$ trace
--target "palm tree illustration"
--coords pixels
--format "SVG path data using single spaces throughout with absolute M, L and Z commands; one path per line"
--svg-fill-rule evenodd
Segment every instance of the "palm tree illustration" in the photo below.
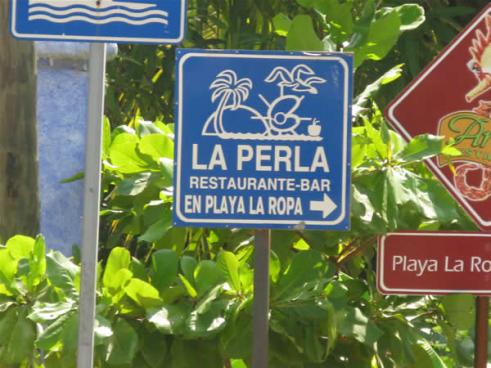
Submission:
M 280 81 L 276 84 L 280 87 L 280 95 L 284 97 L 285 88 L 287 87 L 297 92 L 306 92 L 312 94 L 318 94 L 318 89 L 312 85 L 326 83 L 325 79 L 315 76 L 315 72 L 308 66 L 304 64 L 299 64 L 290 71 L 284 67 L 275 67 L 265 80 L 267 83 L 272 83 L 278 80 Z M 309 78 L 304 79 L 304 75 Z
M 247 78 L 238 79 L 237 74 L 232 70 L 226 70 L 219 73 L 216 78 L 210 86 L 210 90 L 214 90 L 211 99 L 214 104 L 219 98 L 220 100 L 219 104 L 213 115 L 213 124 L 214 132 L 218 134 L 226 133 L 223 124 L 223 114 L 226 109 L 235 110 L 241 107 L 242 103 L 248 99 L 249 93 L 253 86 L 251 79 Z M 205 132 L 210 121 L 209 120 L 202 131 Z

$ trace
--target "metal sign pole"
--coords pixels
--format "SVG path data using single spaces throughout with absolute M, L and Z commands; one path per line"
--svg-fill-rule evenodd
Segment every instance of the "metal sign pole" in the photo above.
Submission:
M 88 122 L 87 127 L 86 144 L 84 194 L 83 234 L 81 254 L 81 277 L 79 311 L 79 324 L 77 368 L 92 368 L 94 359 L 94 331 L 96 296 L 96 281 L 99 233 L 99 210 L 101 178 L 100 179 L 101 163 L 102 129 L 102 123 L 104 104 L 104 86 L 106 59 L 106 44 L 90 44 Z
M 487 368 L 488 348 L 488 327 L 489 305 L 489 297 L 476 297 L 476 319 L 475 358 L 475 368 Z
M 269 330 L 269 296 L 270 290 L 269 271 L 271 240 L 271 230 L 255 230 L 255 237 L 254 266 L 254 292 L 253 315 L 253 345 L 252 368 L 267 368 L 268 364 Z

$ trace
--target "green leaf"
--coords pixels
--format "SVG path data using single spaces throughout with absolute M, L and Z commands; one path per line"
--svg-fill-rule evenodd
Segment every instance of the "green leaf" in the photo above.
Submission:
M 15 260 L 26 259 L 30 258 L 34 248 L 35 243 L 35 239 L 25 236 L 20 235 L 16 235 L 11 238 L 7 241 L 6 246 L 10 254 Z
M 4 284 L 5 288 L 4 290 L 0 289 L 0 293 L 8 295 L 11 295 L 10 289 L 10 285 L 13 283 L 17 270 L 17 265 L 18 261 L 13 258 L 10 253 L 8 249 L 0 249 L 0 282 Z
M 150 182 L 151 176 L 152 178 L 152 173 L 148 172 L 144 172 L 135 175 L 123 180 L 117 185 L 115 193 L 118 195 L 129 196 L 136 196 L 142 193 L 148 186 Z
M 381 77 L 374 82 L 365 87 L 364 91 L 355 98 L 354 102 L 353 111 L 353 115 L 357 116 L 367 104 L 369 100 L 375 96 L 382 86 L 392 82 L 396 80 L 401 77 L 402 73 L 402 63 L 392 68 L 381 76 Z
M 314 8 L 326 16 L 326 20 L 331 24 L 335 31 L 340 32 L 343 36 L 351 35 L 353 31 L 352 4 L 351 2 L 340 3 L 338 0 L 316 0 Z
M 423 349 L 431 360 L 431 368 L 447 368 L 447 366 L 440 357 L 427 340 L 423 339 L 419 339 L 417 343 L 419 347 Z
M 118 278 L 116 276 L 120 270 L 129 268 L 131 260 L 131 256 L 129 252 L 126 248 L 118 247 L 114 247 L 109 256 L 106 264 L 104 273 L 103 278 L 103 285 L 114 292 L 116 292 L 121 286 L 121 277 L 124 277 L 126 275 L 120 273 Z
M 186 336 L 193 338 L 208 338 L 215 335 L 222 330 L 226 324 L 225 313 L 226 303 L 222 301 L 210 301 L 208 308 L 201 308 L 207 311 L 200 311 L 198 306 L 194 311 L 192 311 L 186 321 Z
M 150 332 L 147 330 L 143 330 L 143 342 L 141 350 L 141 353 L 146 363 L 152 368 L 157 368 L 165 366 L 164 363 L 169 360 L 167 343 L 165 337 L 161 334 L 157 332 Z
M 150 226 L 138 239 L 139 241 L 154 242 L 158 241 L 165 236 L 165 235 L 172 227 L 172 216 L 170 211 L 164 213 L 162 218 Z
M 112 137 L 111 136 L 111 127 L 109 119 L 106 117 L 104 117 L 103 122 L 103 126 L 102 147 L 102 151 L 103 159 L 105 159 L 109 157 L 110 150 Z
M 49 303 L 38 301 L 32 306 L 31 312 L 28 316 L 28 318 L 35 322 L 41 323 L 54 320 L 66 314 L 71 311 L 74 307 L 74 300 L 68 300 L 64 302 Z
M 66 184 L 82 180 L 85 178 L 85 172 L 81 171 L 83 172 L 79 172 L 65 179 L 61 180 L 60 181 L 61 184 Z
M 168 187 L 172 186 L 173 182 L 174 168 L 174 161 L 171 159 L 163 157 L 164 158 L 160 158 L 159 163 L 160 170 L 161 176 L 163 183 L 162 183 L 164 187 Z
M 241 291 L 241 286 L 239 274 L 239 262 L 234 254 L 230 252 L 226 251 L 221 251 L 217 257 L 217 264 L 219 268 L 229 284 L 232 289 L 238 292 Z
M 121 133 L 114 138 L 109 151 L 109 156 L 113 165 L 115 165 L 120 172 L 127 174 L 136 173 L 148 170 L 149 166 L 148 162 L 141 157 L 137 150 L 137 148 L 139 141 L 138 137 L 134 135 L 126 133 Z
M 315 32 L 313 26 L 312 20 L 310 16 L 306 15 L 297 15 L 293 20 L 290 29 L 288 33 L 287 39 L 286 46 L 288 50 L 307 51 L 323 51 L 323 44 Z
M 215 262 L 207 260 L 204 260 L 199 263 L 194 272 L 194 277 L 196 286 L 199 296 L 203 295 L 212 288 L 221 283 L 225 281 L 224 276 Z
M 77 313 L 73 311 L 71 312 L 65 313 L 59 316 L 45 329 L 42 332 L 39 336 L 36 341 L 36 345 L 39 349 L 43 349 L 48 351 L 52 349 L 57 345 L 62 345 L 62 335 L 72 316 Z
M 419 5 L 415 4 L 405 4 L 398 7 L 394 8 L 400 16 L 401 26 L 401 31 L 407 31 L 412 30 L 418 28 L 421 24 L 425 22 L 426 18 L 425 17 L 425 11 L 423 7 Z
M 111 366 L 131 365 L 138 350 L 138 336 L 133 327 L 129 323 L 122 319 L 118 319 L 113 328 L 113 335 L 109 343 L 105 359 L 107 363 Z
M 404 147 L 402 151 L 396 154 L 394 158 L 403 162 L 411 162 L 420 161 L 432 157 L 441 153 L 444 145 L 444 137 L 427 134 L 421 135 L 415 137 Z
M 345 315 L 340 331 L 342 335 L 355 338 L 358 341 L 370 347 L 383 335 L 383 331 L 378 328 L 373 321 L 369 320 L 368 317 L 363 314 L 359 308 L 350 308 L 343 311 Z
M 322 259 L 321 255 L 318 251 L 311 250 L 307 251 L 301 251 L 294 256 L 289 267 L 280 278 L 276 287 L 272 291 L 272 299 L 275 300 L 288 299 L 288 294 L 294 292 L 298 288 L 304 287 L 308 283 L 319 278 L 325 263 Z
M 475 322 L 475 299 L 473 295 L 457 294 L 455 295 L 449 295 L 441 297 L 441 302 L 445 312 L 448 322 L 452 325 L 461 330 L 467 330 L 471 329 Z
M 80 270 L 78 266 L 74 264 L 62 254 L 59 252 L 50 251 L 46 257 L 47 267 L 46 271 L 49 282 L 54 288 L 62 290 L 65 295 L 73 295 L 75 292 L 75 280 L 79 278 Z
M 187 292 L 192 298 L 196 298 L 198 295 L 197 291 L 196 290 L 191 283 L 184 275 L 180 274 L 179 273 L 179 278 L 181 281 Z
M 142 280 L 133 278 L 130 281 L 125 288 L 127 295 L 140 306 L 146 309 L 158 306 L 162 304 L 159 294 L 158 290 L 153 287 L 152 285 Z
M 141 153 L 150 156 L 154 161 L 158 163 L 160 158 L 164 158 L 173 159 L 174 155 L 174 142 L 165 135 L 161 134 L 151 134 L 143 136 L 140 140 L 139 149 Z
M 170 351 L 172 358 L 169 368 L 185 368 L 208 367 L 222 367 L 223 363 L 216 342 L 212 341 L 205 341 L 189 340 L 184 341 L 179 339 L 174 339 Z
M 229 358 L 240 358 L 244 359 L 250 357 L 251 353 L 252 337 L 252 317 L 249 311 L 242 311 L 236 319 L 229 321 L 225 329 L 220 337 L 220 343 L 225 354 Z
M 35 287 L 41 283 L 45 276 L 47 264 L 46 261 L 46 247 L 44 239 L 42 236 L 38 236 L 35 241 L 33 249 L 32 255 L 29 259 L 29 273 L 27 277 L 28 289 L 31 290 Z
M 355 67 L 358 67 L 365 59 L 380 60 L 386 56 L 396 43 L 400 34 L 400 17 L 396 11 L 393 11 L 384 15 L 372 23 L 368 32 L 365 42 L 356 49 L 355 50 Z
M 283 13 L 278 13 L 272 20 L 275 32 L 277 34 L 280 36 L 287 36 L 288 33 L 291 27 L 292 22 L 290 18 L 286 15 Z
M 194 285 L 195 281 L 194 277 L 194 273 L 197 266 L 197 262 L 195 258 L 190 256 L 182 256 L 180 262 L 180 267 L 185 278 Z
M 183 303 L 179 305 L 167 305 L 163 306 L 158 309 L 149 309 L 147 313 L 147 317 L 149 322 L 153 324 L 161 333 L 166 334 L 171 334 L 175 335 L 180 333 L 184 326 L 187 317 L 189 313 L 189 311 Z
M 10 317 L 14 324 L 10 324 L 10 329 L 3 331 L 0 326 L 0 332 L 4 333 L 3 338 L 4 344 L 0 344 L 0 361 L 13 365 L 17 365 L 25 361 L 29 361 L 33 354 L 34 350 L 34 343 L 36 336 L 36 331 L 34 323 L 27 319 L 26 316 L 28 311 L 27 307 L 20 307 L 16 308 L 11 308 L 7 311 L 12 311 Z
M 152 270 L 151 277 L 153 286 L 157 288 L 161 294 L 170 286 L 172 285 L 176 278 L 178 270 L 179 258 L 176 252 L 172 250 L 165 249 L 155 252 L 152 256 Z

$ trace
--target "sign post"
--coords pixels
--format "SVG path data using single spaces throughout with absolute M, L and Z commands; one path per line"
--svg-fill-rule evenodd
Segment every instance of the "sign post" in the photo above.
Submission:
M 81 253 L 81 271 L 79 317 L 78 351 L 77 368 L 92 368 L 94 358 L 94 329 L 96 298 L 96 284 L 98 256 L 99 228 L 99 211 L 101 176 L 100 178 L 101 165 L 102 123 L 104 108 L 104 89 L 106 58 L 106 44 L 91 44 L 90 49 L 89 72 L 89 90 L 88 117 L 86 141 L 86 164 L 84 180 L 84 202 L 83 233 Z
M 251 228 L 255 230 L 253 329 L 253 350 L 252 363 L 254 368 L 268 367 L 269 267 L 271 240 L 271 229 L 301 229 L 348 230 L 349 223 L 352 57 L 345 54 L 313 54 L 278 52 L 178 50 L 176 66 L 177 83 L 174 206 L 174 221 L 176 225 L 193 226 Z
M 253 315 L 253 339 L 252 364 L 254 368 L 266 368 L 268 364 L 269 330 L 269 301 L 270 287 L 269 272 L 270 268 L 271 230 L 255 230 L 255 237 L 254 264 L 254 292 Z
M 77 368 L 92 368 L 94 357 L 94 331 L 96 296 L 96 280 L 98 256 L 99 214 L 102 123 L 104 104 L 104 86 L 106 55 L 106 42 L 146 43 L 179 43 L 184 37 L 186 6 L 185 0 L 171 0 L 165 1 L 149 0 L 145 2 L 130 0 L 125 1 L 73 0 L 68 3 L 57 0 L 11 0 L 11 33 L 18 38 L 32 40 L 41 40 L 97 42 L 90 45 L 88 122 L 86 140 L 86 156 L 81 274 L 81 283 L 79 311 L 79 328 Z

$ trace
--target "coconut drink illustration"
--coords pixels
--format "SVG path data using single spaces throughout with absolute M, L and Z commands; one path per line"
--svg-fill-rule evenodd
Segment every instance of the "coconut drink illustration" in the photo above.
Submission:
M 312 124 L 308 126 L 308 131 L 309 135 L 314 136 L 319 136 L 322 129 L 320 124 L 319 126 L 319 122 L 321 122 L 317 119 L 312 120 Z
M 265 114 L 245 104 L 249 98 L 254 85 L 250 78 L 240 78 L 234 70 L 227 69 L 217 74 L 216 78 L 210 85 L 212 103 L 218 103 L 217 107 L 208 118 L 204 125 L 202 135 L 216 135 L 223 139 L 244 139 L 304 141 L 313 140 L 320 140 L 321 126 L 319 120 L 311 117 L 302 116 L 299 112 L 301 106 L 307 96 L 318 94 L 318 88 L 313 84 L 324 84 L 326 80 L 317 76 L 311 68 L 304 64 L 298 64 L 291 71 L 283 67 L 275 67 L 265 79 L 265 83 L 276 83 L 279 89 L 279 96 L 270 101 L 261 94 L 257 95 L 264 104 L 266 108 Z M 301 134 L 298 129 L 302 123 L 311 123 L 307 128 L 308 134 Z

